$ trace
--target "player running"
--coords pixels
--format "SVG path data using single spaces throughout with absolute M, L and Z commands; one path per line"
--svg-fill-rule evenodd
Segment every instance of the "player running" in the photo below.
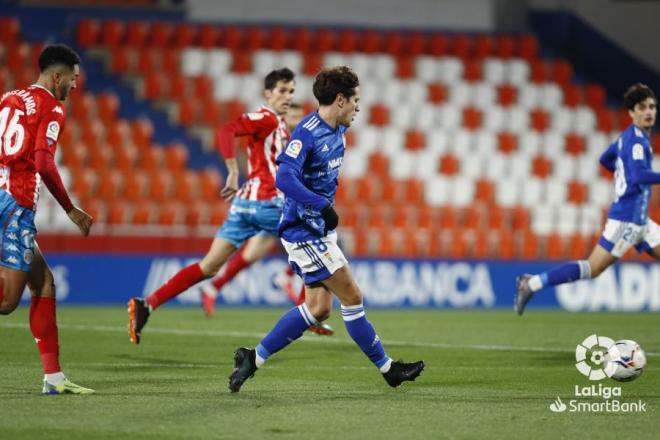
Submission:
M 608 217 L 601 237 L 587 260 L 569 262 L 538 275 L 523 274 L 517 278 L 517 292 L 513 308 L 520 316 L 524 312 L 525 306 L 535 293 L 545 287 L 596 277 L 625 254 L 633 245 L 638 252 L 646 252 L 656 259 L 660 259 L 660 227 L 652 220 L 648 218 L 648 210 L 651 185 L 660 183 L 660 174 L 652 171 L 653 152 L 650 142 L 651 131 L 656 119 L 657 101 L 653 91 L 644 84 L 637 83 L 630 87 L 624 95 L 624 103 L 632 120 L 631 124 L 614 143 L 610 145 L 600 158 L 601 166 L 614 173 L 615 199 L 609 210 Z
M 294 74 L 288 67 L 270 72 L 264 79 L 264 94 L 267 104 L 255 112 L 244 114 L 236 120 L 225 125 L 218 131 L 218 144 L 228 170 L 225 186 L 221 191 L 221 196 L 228 201 L 233 199 L 227 219 L 218 231 L 209 251 L 201 261 L 184 268 L 176 274 L 166 283 L 146 298 L 131 298 L 128 303 L 130 342 L 140 344 L 142 331 L 151 313 L 162 304 L 204 279 L 214 276 L 236 250 L 240 248 L 246 240 L 252 238 L 250 254 L 243 256 L 247 260 L 265 255 L 277 242 L 277 225 L 281 214 L 282 200 L 275 185 L 276 158 L 289 136 L 283 116 L 290 106 L 295 89 Z M 235 137 L 249 136 L 248 153 L 248 179 L 239 190 L 238 184 L 239 173 L 235 151 Z
M 6 92 L 0 100 L 0 215 L 2 251 L 0 255 L 0 314 L 9 314 L 16 309 L 27 283 L 32 295 L 29 317 L 30 328 L 41 356 L 44 375 L 42 393 L 47 394 L 92 394 L 94 390 L 76 385 L 66 378 L 59 364 L 58 328 L 56 322 L 56 295 L 53 275 L 35 240 L 37 232 L 34 221 L 40 186 L 42 181 L 84 236 L 88 236 L 92 223 L 91 216 L 73 205 L 63 184 L 54 159 L 58 139 L 65 126 L 64 108 L 61 103 L 75 87 L 79 74 L 80 57 L 71 49 L 63 44 L 45 46 L 38 59 L 40 74 L 37 83 L 25 89 Z
M 313 92 L 320 105 L 319 109 L 305 117 L 294 131 L 285 151 L 278 156 L 277 186 L 285 195 L 283 214 L 279 226 L 280 238 L 289 256 L 289 262 L 304 280 L 306 292 L 306 303 L 293 308 L 283 315 L 270 332 L 254 349 L 240 348 L 235 352 L 233 370 L 229 378 L 229 390 L 237 393 L 245 381 L 257 371 L 269 357 L 300 337 L 312 325 L 328 318 L 331 310 L 333 293 L 339 298 L 343 317 L 348 333 L 383 375 L 389 385 L 395 387 L 407 380 L 414 380 L 424 368 L 424 362 L 406 363 L 393 361 L 385 352 L 380 339 L 365 314 L 362 294 L 354 279 L 345 257 L 337 245 L 336 229 L 339 220 L 333 205 L 345 148 L 345 133 L 359 111 L 359 80 L 349 67 L 343 66 L 323 69 L 315 78 Z
M 200 291 L 200 297 L 203 310 L 207 317 L 212 317 L 215 312 L 215 305 L 221 290 L 225 285 L 233 280 L 238 273 L 264 257 L 271 250 L 261 245 L 261 239 L 259 235 L 250 238 L 220 269 L 218 275 L 209 283 L 202 284 Z M 304 288 L 300 295 L 294 289 L 292 284 L 293 272 L 287 271 L 279 275 L 275 281 L 294 304 L 301 304 L 304 300 Z M 301 120 L 303 116 L 302 106 L 292 102 L 284 116 L 288 132 L 292 132 Z M 329 336 L 334 334 L 332 327 L 324 322 L 310 327 L 308 331 L 322 335 Z

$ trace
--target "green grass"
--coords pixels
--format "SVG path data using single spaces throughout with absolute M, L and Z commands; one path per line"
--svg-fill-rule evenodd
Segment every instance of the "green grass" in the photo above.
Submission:
M 164 308 L 153 314 L 139 346 L 130 345 L 125 328 L 125 309 L 59 307 L 61 359 L 65 371 L 74 382 L 97 389 L 93 396 L 40 396 L 41 372 L 37 352 L 27 326 L 27 308 L 23 307 L 10 316 L 0 318 L 0 439 L 200 439 L 204 438 L 295 439 L 315 437 L 324 439 L 505 438 L 611 438 L 615 437 L 648 438 L 660 430 L 660 338 L 658 314 L 574 314 L 562 312 L 529 312 L 521 319 L 509 311 L 368 311 L 391 357 L 412 360 L 424 359 L 428 366 L 418 381 L 391 390 L 349 338 L 337 313 L 330 321 L 338 333 L 330 338 L 308 335 L 274 357 L 235 395 L 227 391 L 227 377 L 232 368 L 233 349 L 242 345 L 254 346 L 279 317 L 283 310 L 222 309 L 214 319 L 206 320 L 198 309 Z M 649 365 L 640 379 L 623 385 L 623 401 L 645 401 L 648 412 L 635 414 L 551 413 L 549 406 L 559 395 L 566 404 L 572 398 L 575 385 L 591 385 L 574 367 L 574 347 L 591 333 L 637 340 L 649 353 Z M 619 384 L 609 379 L 600 383 L 611 386 Z

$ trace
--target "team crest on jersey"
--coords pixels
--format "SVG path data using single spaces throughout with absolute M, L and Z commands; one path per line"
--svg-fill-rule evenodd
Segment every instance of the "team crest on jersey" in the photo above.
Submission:
M 295 159 L 297 158 L 302 148 L 302 144 L 301 141 L 296 139 L 290 142 L 287 147 L 285 154 Z
M 57 106 L 52 109 L 52 112 L 55 112 L 63 115 L 63 111 L 61 107 L 59 106 Z
M 30 249 L 26 249 L 23 253 L 23 259 L 25 263 L 29 265 L 30 264 L 32 263 L 34 258 L 34 254 L 32 250 Z
M 47 137 L 55 141 L 57 141 L 60 129 L 60 126 L 58 122 L 54 121 L 53 121 L 48 124 L 46 135 Z
M 638 143 L 633 146 L 632 151 L 632 155 L 634 160 L 643 160 L 644 158 L 644 149 L 642 145 Z
M 252 113 L 248 113 L 246 114 L 248 118 L 249 119 L 253 121 L 259 120 L 263 119 L 264 115 L 263 113 L 258 112 L 254 112 Z

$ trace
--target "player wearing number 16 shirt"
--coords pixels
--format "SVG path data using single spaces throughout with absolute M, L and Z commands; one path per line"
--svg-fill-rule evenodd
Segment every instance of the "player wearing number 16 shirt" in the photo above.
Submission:
M 624 95 L 624 103 L 633 122 L 607 150 L 601 155 L 600 164 L 609 171 L 614 172 L 615 188 L 615 199 L 608 212 L 608 218 L 600 239 L 587 260 L 569 262 L 538 275 L 521 275 L 517 280 L 517 291 L 514 303 L 514 310 L 521 316 L 527 303 L 535 293 L 542 288 L 583 279 L 595 278 L 633 247 L 639 252 L 645 252 L 660 261 L 660 226 L 648 218 L 648 214 L 651 185 L 660 183 L 660 173 L 654 172 L 651 168 L 653 153 L 650 142 L 650 134 L 656 119 L 657 109 L 657 102 L 653 91 L 645 85 L 639 83 L 631 86 Z
M 72 49 L 64 45 L 50 45 L 43 50 L 38 59 L 40 74 L 37 83 L 25 89 L 6 92 L 0 100 L 0 314 L 8 314 L 16 309 L 26 285 L 32 293 L 29 317 L 30 329 L 40 352 L 44 371 L 43 394 L 91 394 L 93 390 L 79 386 L 69 381 L 62 372 L 59 363 L 58 329 L 56 322 L 55 288 L 53 276 L 35 240 L 36 230 L 34 219 L 40 186 L 43 182 L 82 233 L 88 236 L 93 219 L 82 210 L 73 205 L 63 185 L 54 160 L 57 142 L 64 127 L 64 108 L 61 103 L 75 87 L 79 74 L 80 59 Z

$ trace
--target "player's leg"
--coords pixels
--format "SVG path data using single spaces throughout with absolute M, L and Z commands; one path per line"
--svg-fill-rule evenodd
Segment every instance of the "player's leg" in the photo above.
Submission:
M 333 328 L 328 324 L 317 318 L 318 322 L 309 327 L 307 331 L 323 336 L 332 336 L 334 332 Z M 307 303 L 314 316 L 318 316 L 314 311 L 315 306 L 314 302 L 319 300 L 313 297 L 312 296 L 311 301 L 313 302 L 307 301 L 306 289 L 307 290 L 304 284 L 301 289 L 297 300 L 296 305 L 300 305 L 304 303 Z M 333 294 L 329 293 L 329 297 L 326 299 L 327 303 L 326 307 L 328 307 L 328 317 L 332 307 L 332 295 Z
M 274 248 L 278 241 L 277 237 L 269 234 L 257 234 L 249 239 L 246 244 L 235 253 L 231 257 L 219 270 L 219 276 L 214 279 L 210 284 L 204 284 L 201 290 L 202 303 L 205 314 L 210 317 L 214 314 L 215 302 L 220 290 L 225 284 L 229 282 L 241 271 L 264 257 Z
M 0 267 L 0 314 L 7 315 L 14 311 L 17 307 L 20 301 L 25 286 L 27 281 L 27 272 L 6 267 Z
M 606 269 L 613 264 L 633 246 L 638 242 L 640 229 L 638 225 L 612 220 L 608 220 L 602 235 L 587 260 L 582 260 L 567 262 L 548 271 L 537 275 L 523 274 L 516 279 L 517 289 L 514 305 L 514 309 L 520 316 L 524 311 L 526 305 L 535 293 L 543 288 L 584 279 L 591 279 L 597 277 Z
M 362 294 L 355 281 L 349 266 L 345 265 L 336 271 L 328 278 L 323 280 L 323 284 L 337 296 L 341 302 L 342 316 L 348 333 L 363 352 L 379 370 L 389 385 L 396 388 L 404 381 L 414 381 L 424 368 L 424 361 L 405 363 L 398 361 L 393 362 L 391 358 L 386 354 L 381 341 L 376 332 L 375 328 L 367 318 L 363 302 Z
M 237 248 L 234 244 L 221 237 L 216 237 L 206 255 L 200 262 L 191 264 L 177 272 L 174 276 L 145 299 L 136 297 L 129 300 L 128 305 L 129 322 L 128 326 L 131 343 L 139 344 L 142 331 L 147 322 L 151 312 L 161 305 L 204 279 L 214 275 Z
M 332 306 L 332 293 L 316 281 L 313 285 L 306 286 L 309 305 L 305 303 L 291 309 L 284 314 L 270 331 L 261 341 L 254 350 L 242 347 L 235 352 L 234 363 L 234 368 L 229 378 L 229 388 L 231 392 L 238 392 L 245 381 L 254 375 L 257 369 L 262 366 L 268 358 L 302 336 L 305 330 L 329 316 Z
M 44 374 L 43 389 L 43 394 L 92 394 L 94 390 L 82 387 L 71 382 L 64 375 L 59 363 L 59 352 L 58 329 L 56 319 L 56 293 L 53 275 L 39 248 L 35 242 L 34 251 L 34 258 L 30 270 L 27 274 L 27 284 L 32 294 L 29 318 L 30 328 L 41 356 Z

